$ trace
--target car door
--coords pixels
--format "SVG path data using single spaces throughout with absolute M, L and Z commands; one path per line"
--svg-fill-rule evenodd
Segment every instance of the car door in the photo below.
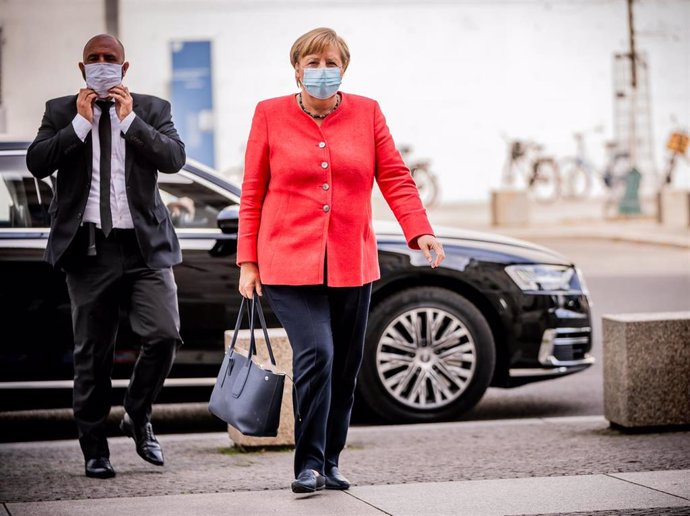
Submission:
M 69 380 L 72 376 L 72 340 L 69 301 L 62 273 L 53 269 L 43 259 L 49 228 L 49 207 L 52 196 L 51 178 L 39 180 L 30 175 L 26 168 L 24 151 L 2 151 L 0 153 L 0 326 L 2 333 L 0 340 L 0 382 L 46 380 Z
M 222 232 L 218 226 L 217 216 L 224 208 L 240 203 L 236 195 L 215 182 L 187 168 L 174 175 L 159 174 L 159 188 L 162 199 L 168 209 L 182 248 L 183 262 L 173 268 L 177 285 L 183 343 L 170 376 L 177 377 L 215 377 L 224 352 L 223 341 L 224 331 L 233 327 L 240 302 L 238 290 L 239 269 L 235 264 L 237 244 L 236 234 Z
M 50 205 L 53 194 L 53 178 L 36 179 L 26 170 L 24 149 L 0 150 L 0 327 L 4 330 L 0 339 L 0 391 L 13 394 L 1 397 L 0 410 L 68 405 L 73 373 L 72 361 L 73 341 L 69 300 L 63 272 L 42 261 L 49 231 Z M 202 385 L 193 378 L 214 378 L 222 358 L 224 331 L 234 326 L 240 299 L 237 289 L 239 270 L 235 265 L 237 241 L 236 232 L 222 232 L 218 226 L 217 216 L 224 208 L 239 204 L 239 191 L 216 176 L 189 165 L 177 174 L 159 174 L 160 194 L 169 211 L 182 248 L 183 262 L 174 268 L 181 316 L 181 333 L 185 344 L 179 351 L 171 376 L 190 380 L 186 382 L 174 382 L 178 387 Z M 138 354 L 140 342 L 131 330 L 125 311 L 122 311 L 114 359 L 113 385 L 118 392 L 125 387 Z M 121 393 L 114 393 L 113 403 L 121 401 Z M 272 320 L 272 314 L 267 309 L 267 317 Z

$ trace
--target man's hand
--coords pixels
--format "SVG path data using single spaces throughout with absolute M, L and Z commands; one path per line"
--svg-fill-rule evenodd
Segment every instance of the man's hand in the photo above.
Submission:
M 120 84 L 108 90 L 115 102 L 116 113 L 120 121 L 121 121 L 131 113 L 133 109 L 133 100 L 129 92 L 128 88 Z
M 84 88 L 79 91 L 76 103 L 77 105 L 77 112 L 83 117 L 91 123 L 93 123 L 93 104 L 98 97 L 95 91 L 89 88 Z
M 417 243 L 432 268 L 438 267 L 445 258 L 445 254 L 441 244 L 433 235 L 422 235 L 417 239 Z M 431 253 L 432 249 L 436 255 L 434 260 Z
M 245 262 L 241 264 L 239 284 L 239 291 L 241 295 L 248 299 L 251 299 L 255 290 L 259 296 L 262 296 L 262 287 L 260 278 L 258 264 L 251 262 Z

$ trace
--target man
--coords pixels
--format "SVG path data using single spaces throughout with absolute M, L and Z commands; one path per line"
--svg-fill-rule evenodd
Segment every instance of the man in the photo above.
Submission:
M 132 329 L 141 339 L 141 348 L 124 401 L 125 413 L 120 429 L 135 440 L 137 453 L 146 461 L 162 467 L 164 461 L 162 451 L 150 425 L 152 406 L 172 365 L 177 347 L 182 343 L 179 333 L 179 315 L 172 266 L 181 261 L 180 248 L 166 208 L 157 191 L 157 173 L 176 173 L 186 161 L 185 150 L 173 124 L 169 103 L 153 96 L 133 94 L 121 82 L 129 67 L 122 43 L 111 35 L 94 36 L 86 43 L 79 67 L 87 85 L 78 94 L 48 101 L 42 123 L 27 155 L 28 168 L 38 179 L 57 172 L 55 194 L 50 207 L 51 227 L 45 258 L 50 264 L 64 269 L 70 297 L 75 341 L 73 406 L 87 477 L 109 478 L 114 476 L 105 433 L 105 421 L 110 409 L 111 373 L 120 309 L 127 310 Z

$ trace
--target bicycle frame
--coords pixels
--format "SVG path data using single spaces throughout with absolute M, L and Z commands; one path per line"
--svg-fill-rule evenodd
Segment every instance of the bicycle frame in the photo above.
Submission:
M 529 190 L 535 199 L 542 202 L 553 202 L 560 196 L 560 177 L 557 163 L 555 159 L 542 153 L 543 146 L 535 142 L 519 140 L 508 141 L 508 155 L 504 167 L 502 181 L 505 186 L 514 187 L 517 178 L 524 183 L 524 187 Z

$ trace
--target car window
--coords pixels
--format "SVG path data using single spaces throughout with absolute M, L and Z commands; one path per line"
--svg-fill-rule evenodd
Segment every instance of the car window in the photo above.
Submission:
M 217 216 L 220 211 L 232 203 L 228 198 L 205 185 L 197 182 L 182 174 L 160 174 L 158 178 L 159 187 L 161 196 L 170 214 L 172 222 L 176 228 L 217 228 Z
M 11 227 L 12 216 L 14 203 L 12 195 L 10 193 L 9 188 L 5 182 L 3 174 L 3 179 L 0 183 L 0 227 Z
M 42 180 L 36 180 L 27 172 L 23 156 L 3 156 L 0 169 L 0 227 L 20 228 L 39 227 L 49 227 L 50 223 L 48 209 L 52 196 L 52 190 L 48 183 Z M 35 189 L 38 183 L 40 190 Z
M 21 228 L 37 228 L 50 226 L 50 217 L 48 210 L 53 194 L 50 179 L 37 180 L 26 170 L 25 157 L 21 155 L 0 156 L 0 227 Z M 217 216 L 219 212 L 234 202 L 218 192 L 182 174 L 160 174 L 158 179 L 160 194 L 170 213 L 175 228 L 217 228 Z

